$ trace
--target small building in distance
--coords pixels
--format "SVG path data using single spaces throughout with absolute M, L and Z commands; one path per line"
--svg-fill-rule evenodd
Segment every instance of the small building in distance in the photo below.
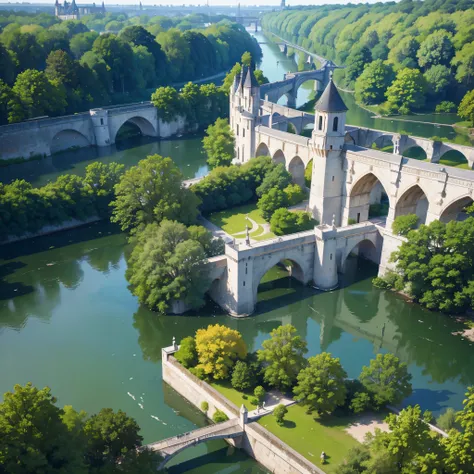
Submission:
M 78 6 L 74 0 L 70 2 L 64 0 L 64 3 L 61 5 L 58 0 L 56 0 L 55 7 L 55 16 L 62 20 L 79 20 L 82 16 L 90 14 L 101 14 L 105 13 L 105 6 L 103 0 L 101 6 L 96 6 L 96 3 L 91 4 Z

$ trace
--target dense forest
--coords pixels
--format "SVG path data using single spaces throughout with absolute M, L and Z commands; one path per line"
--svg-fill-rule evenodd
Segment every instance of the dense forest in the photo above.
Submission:
M 454 111 L 464 95 L 474 86 L 474 10 L 472 0 L 430 0 L 422 1 L 403 0 L 398 3 L 393 2 L 355 5 L 333 5 L 293 8 L 265 15 L 263 19 L 264 29 L 334 61 L 346 68 L 337 70 L 335 76 L 339 86 L 356 90 L 357 101 L 367 104 L 383 104 L 380 111 L 388 113 L 405 113 L 415 110 L 436 108 L 440 111 Z
M 225 19 L 214 18 L 215 24 L 205 27 L 208 17 L 194 15 L 178 18 L 140 16 L 130 17 L 109 13 L 84 16 L 81 20 L 60 21 L 56 17 L 46 14 L 32 15 L 19 12 L 0 15 L 0 124 L 11 123 L 39 116 L 69 114 L 108 104 L 148 99 L 151 90 L 159 86 L 199 79 L 231 68 L 247 50 L 257 62 L 261 56 L 260 47 L 242 26 Z

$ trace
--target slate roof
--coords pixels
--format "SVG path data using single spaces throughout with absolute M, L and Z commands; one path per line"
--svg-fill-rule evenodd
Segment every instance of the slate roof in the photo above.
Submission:
M 258 87 L 259 85 L 257 80 L 255 76 L 251 67 L 249 67 L 247 71 L 247 74 L 245 80 L 244 87 L 249 88 L 254 87 Z
M 348 110 L 336 87 L 331 79 L 328 84 L 317 103 L 315 107 L 316 111 L 333 113 L 340 112 L 344 112 Z

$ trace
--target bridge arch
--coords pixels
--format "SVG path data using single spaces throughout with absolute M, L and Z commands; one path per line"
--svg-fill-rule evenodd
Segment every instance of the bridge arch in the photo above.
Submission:
M 157 136 L 157 132 L 154 125 L 147 119 L 143 117 L 137 116 L 132 117 L 128 118 L 122 120 L 117 127 L 115 132 L 111 137 L 113 142 L 115 142 L 117 136 L 120 130 L 125 124 L 130 123 L 136 126 L 140 131 L 143 136 Z
M 271 156 L 270 150 L 269 149 L 266 143 L 263 142 L 259 144 L 256 150 L 255 156 Z
M 65 129 L 55 134 L 52 139 L 50 145 L 50 153 L 52 154 L 72 148 L 79 148 L 91 146 L 92 144 L 88 138 L 83 134 L 73 129 Z
M 382 151 L 389 153 L 393 153 L 394 149 L 394 146 L 393 135 L 389 134 L 384 134 L 374 139 L 370 145 L 370 148 L 376 149 Z
M 468 164 L 467 156 L 462 152 L 453 148 L 450 149 L 446 146 L 444 146 L 439 158 L 439 162 L 448 166 L 456 166 Z
M 425 224 L 429 205 L 427 195 L 422 188 L 417 183 L 405 189 L 397 200 L 394 218 L 396 218 L 402 215 L 415 214 L 419 217 L 418 225 Z
M 290 161 L 288 165 L 288 170 L 293 178 L 293 182 L 304 188 L 305 186 L 305 166 L 303 160 L 296 154 Z
M 272 161 L 276 164 L 283 164 L 286 168 L 286 159 L 284 154 L 282 150 L 280 149 L 279 149 L 273 154 Z
M 357 223 L 366 221 L 371 217 L 377 217 L 387 215 L 390 204 L 390 198 L 383 183 L 375 173 L 369 172 L 358 179 L 350 189 L 346 206 L 346 218 L 344 224 L 349 224 L 349 221 L 354 221 Z
M 470 205 L 474 202 L 472 197 L 469 195 L 465 195 L 467 196 L 460 197 L 445 206 L 440 215 L 439 220 L 444 223 L 447 223 L 453 220 L 457 221 L 461 221 L 465 220 L 469 215 L 464 211 L 466 207 Z
M 380 260 L 380 251 L 377 247 L 377 244 L 375 240 L 376 237 L 363 238 L 358 242 L 348 246 L 345 248 L 341 255 L 340 264 L 338 271 L 343 274 L 346 264 L 348 258 L 351 254 L 360 258 L 372 261 L 378 264 Z
M 413 159 L 424 160 L 428 159 L 427 158 L 427 154 L 425 149 L 421 146 L 415 143 L 414 143 L 405 147 L 402 153 L 401 154 L 405 157 Z

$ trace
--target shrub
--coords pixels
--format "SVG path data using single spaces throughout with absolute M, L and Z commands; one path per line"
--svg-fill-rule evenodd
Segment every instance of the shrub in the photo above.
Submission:
M 260 210 L 264 219 L 268 221 L 270 220 L 274 212 L 278 209 L 287 207 L 288 203 L 287 195 L 282 191 L 276 187 L 271 189 L 266 193 L 262 195 L 257 204 L 257 206 Z
M 208 410 L 209 409 L 209 405 L 207 401 L 203 401 L 201 404 L 201 410 L 206 413 Z
M 285 208 L 280 208 L 274 212 L 270 220 L 270 225 L 271 231 L 278 235 L 287 235 L 293 233 L 300 232 L 312 229 L 316 225 L 318 225 L 318 221 L 314 220 L 311 214 L 305 211 L 290 211 Z
M 378 288 L 385 289 L 390 289 L 394 288 L 398 291 L 402 290 L 404 285 L 402 277 L 398 274 L 392 271 L 388 271 L 383 277 L 377 277 L 372 280 L 373 285 Z
M 282 425 L 283 425 L 285 416 L 288 412 L 288 410 L 286 406 L 282 404 L 280 404 L 274 409 L 273 414 L 275 416 L 277 424 Z
M 259 400 L 256 398 L 254 397 L 250 399 L 250 403 L 254 406 L 258 406 L 259 404 Z
M 214 413 L 212 418 L 215 423 L 218 423 L 226 421 L 229 419 L 227 415 L 222 411 L 218 409 L 216 409 L 215 413 Z
M 264 401 L 266 393 L 264 388 L 261 386 L 257 386 L 254 391 L 254 394 L 258 402 L 261 403 Z
M 399 216 L 393 221 L 392 228 L 393 233 L 398 235 L 405 236 L 407 235 L 409 231 L 415 229 L 418 223 L 419 219 L 416 214 L 409 214 L 405 215 Z
M 196 345 L 194 337 L 189 336 L 181 340 L 180 347 L 178 351 L 174 355 L 177 360 L 186 368 L 194 367 L 197 363 L 197 358 Z
M 290 184 L 282 191 L 287 195 L 288 205 L 291 206 L 295 205 L 303 201 L 306 197 L 307 193 L 302 187 L 297 184 Z
M 439 428 L 447 432 L 452 429 L 456 427 L 456 412 L 453 408 L 449 407 L 446 411 L 446 412 L 442 414 L 437 418 L 436 423 Z
M 348 221 L 348 225 L 353 225 L 357 223 L 356 219 L 352 218 L 349 218 Z

